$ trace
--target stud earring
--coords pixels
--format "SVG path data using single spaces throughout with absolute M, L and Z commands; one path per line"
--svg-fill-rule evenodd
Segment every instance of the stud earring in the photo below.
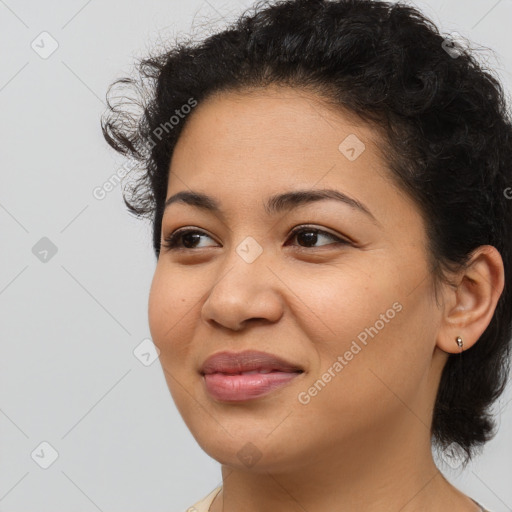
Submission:
M 463 341 L 461 337 L 459 335 L 456 339 L 456 341 L 458 345 L 458 347 L 462 349 L 463 347 Z

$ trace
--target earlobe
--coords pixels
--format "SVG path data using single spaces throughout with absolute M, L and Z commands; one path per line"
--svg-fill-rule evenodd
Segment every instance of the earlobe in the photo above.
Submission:
M 458 353 L 470 348 L 475 344 L 486 329 L 491 321 L 504 287 L 504 266 L 500 253 L 494 246 L 484 245 L 475 250 L 465 269 L 461 273 L 458 280 L 459 285 L 449 293 L 453 293 L 451 307 L 447 307 L 443 313 L 437 343 L 438 348 L 448 353 Z

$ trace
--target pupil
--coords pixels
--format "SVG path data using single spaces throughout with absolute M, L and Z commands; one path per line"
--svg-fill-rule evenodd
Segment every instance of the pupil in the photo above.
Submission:
M 197 237 L 196 240 L 196 241 L 200 241 L 199 240 L 200 235 L 196 233 L 187 233 L 182 236 L 183 245 L 188 248 L 193 248 L 194 244 L 193 242 L 190 244 L 187 243 L 187 237 Z
M 306 245 L 309 243 L 315 244 L 317 240 L 317 233 L 313 231 L 305 231 L 303 232 L 298 234 L 298 239 L 303 239 L 304 242 L 305 240 Z

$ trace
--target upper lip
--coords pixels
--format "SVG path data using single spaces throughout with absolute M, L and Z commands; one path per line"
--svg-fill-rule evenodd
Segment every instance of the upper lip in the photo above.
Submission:
M 278 356 L 264 352 L 252 350 L 247 350 L 242 352 L 230 352 L 226 351 L 218 352 L 208 357 L 203 364 L 200 370 L 200 374 L 225 373 L 232 373 L 234 374 L 248 371 L 265 369 L 289 372 L 304 372 L 301 367 Z

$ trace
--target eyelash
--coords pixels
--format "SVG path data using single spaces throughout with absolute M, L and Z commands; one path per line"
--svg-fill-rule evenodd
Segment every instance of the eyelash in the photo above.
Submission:
M 194 248 L 176 247 L 180 245 L 176 241 L 186 234 L 198 234 L 207 236 L 211 238 L 208 234 L 201 230 L 189 228 L 184 228 L 176 231 L 164 239 L 162 246 L 168 250 L 194 250 L 198 248 Z M 350 242 L 326 231 L 317 228 L 305 226 L 298 226 L 292 230 L 288 239 L 295 237 L 299 232 L 313 232 L 317 234 L 326 235 L 336 241 L 337 244 L 344 245 L 349 245 Z M 298 246 L 304 250 L 321 248 L 319 247 L 310 247 Z M 206 247 L 201 247 L 198 249 L 203 249 Z

